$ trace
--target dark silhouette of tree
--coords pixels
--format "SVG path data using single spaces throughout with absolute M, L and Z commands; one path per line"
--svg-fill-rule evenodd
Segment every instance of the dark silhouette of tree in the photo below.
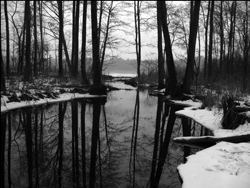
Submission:
M 1 92 L 2 90 L 5 94 L 6 88 L 5 82 L 5 78 L 4 63 L 2 53 L 2 42 L 0 45 L 0 51 L 1 55 L 0 53 L 1 58 L 0 56 L 1 60 Z M 0 31 L 0 38 L 2 38 L 1 33 Z M 0 13 L 1 15 L 1 10 Z M 2 141 L 1 142 L 2 144 Z
M 140 73 L 141 57 L 141 38 L 140 21 L 140 11 L 141 3 L 143 2 L 137 1 L 137 4 L 136 1 L 134 1 L 134 11 L 135 27 L 135 44 L 136 50 L 137 66 L 137 75 L 139 79 L 140 77 Z
M 213 47 L 212 49 L 213 45 L 213 22 L 214 6 L 214 1 L 212 1 L 211 4 L 211 8 L 210 12 L 211 10 L 210 19 L 210 29 L 209 44 L 209 50 L 208 65 L 208 78 L 211 78 L 212 76 L 212 53 Z
M 31 27 L 30 20 L 31 22 L 30 13 L 30 1 L 25 1 L 25 19 L 26 35 L 26 55 L 25 53 L 26 60 L 24 76 L 24 80 L 26 81 L 30 81 L 31 77 L 31 60 L 30 56 L 31 52 L 31 38 L 30 25 Z
M 197 34 L 198 27 L 199 17 L 200 1 L 195 1 L 194 8 L 192 8 L 193 1 L 191 1 L 191 5 L 190 18 L 190 29 L 189 42 L 188 53 L 188 57 L 185 75 L 184 82 L 184 92 L 190 93 L 190 88 L 192 81 L 194 77 L 194 73 L 195 55 L 195 50 Z
M 34 18 L 34 74 L 35 78 L 37 75 L 37 45 L 38 47 L 37 38 L 37 20 L 36 22 L 37 18 L 37 15 L 36 8 L 37 10 L 36 5 L 36 1 L 33 1 L 34 11 L 34 16 L 33 14 Z
M 164 86 L 164 61 L 162 47 L 162 31 L 161 24 L 160 13 L 158 9 L 157 10 L 157 30 L 158 36 L 157 34 L 158 38 L 158 89 L 162 89 Z
M 93 88 L 99 89 L 101 86 L 101 71 L 100 66 L 99 49 L 99 40 L 98 31 L 99 33 L 97 26 L 97 2 L 95 1 L 91 1 L 91 12 L 92 30 L 92 47 L 93 65 Z
M 207 38 L 208 34 L 208 27 L 209 23 L 210 7 L 210 0 L 209 1 L 207 13 L 206 24 L 204 20 L 205 34 L 205 53 L 204 68 L 204 76 L 206 79 L 207 75 L 207 54 L 208 50 L 207 49 L 208 44 L 207 40 L 208 42 L 208 36 Z M 206 16 L 204 15 L 203 15 L 204 17 Z
M 223 19 L 223 1 L 221 1 L 220 8 L 220 67 L 219 65 L 220 69 L 220 72 L 222 72 L 223 66 L 223 62 L 224 58 L 223 60 L 224 52 L 224 47 L 223 49 L 224 43 L 224 34 Z
M 9 37 L 9 25 L 8 14 L 7 5 L 7 1 L 5 0 L 4 3 L 5 20 L 6 24 L 6 75 L 9 80 L 10 72 L 10 52 Z
M 83 17 L 82 34 L 82 45 L 81 62 L 81 70 L 82 80 L 83 84 L 88 85 L 89 85 L 89 81 L 86 74 L 86 38 L 87 32 L 86 34 L 87 18 L 87 1 L 84 1 L 83 4 Z
M 173 57 L 172 50 L 171 42 L 168 28 L 166 16 L 166 6 L 165 1 L 157 1 L 157 11 L 161 12 L 160 13 L 161 24 L 162 26 L 165 43 L 165 48 L 167 59 L 166 58 L 168 73 L 169 77 L 168 79 L 169 81 L 167 87 L 167 91 L 168 91 L 172 94 L 170 95 L 175 95 L 177 84 L 176 71 Z
M 19 22 L 15 21 L 14 17 L 18 12 L 17 13 L 18 2 L 15 2 L 14 11 L 12 15 L 11 16 L 11 21 L 16 32 L 16 35 L 18 39 L 17 38 L 17 42 L 15 42 L 17 45 L 18 51 L 17 55 L 18 53 L 18 60 L 17 69 L 17 73 L 21 73 L 22 72 L 21 67 L 22 61 L 21 63 L 22 59 L 22 38 L 24 30 L 24 26 L 23 28 L 24 23 L 21 23 L 22 27 L 20 27 L 16 24 Z
M 105 35 L 101 50 L 102 50 L 101 59 L 100 61 L 101 65 L 101 72 L 103 67 L 105 56 L 106 48 L 108 40 L 110 27 L 110 22 L 111 16 L 113 12 L 113 2 L 112 0 L 108 10 L 108 15 L 105 31 Z
M 43 29 L 43 14 L 42 10 L 43 8 L 42 4 L 43 6 L 43 1 L 38 1 L 39 6 L 39 10 L 40 26 L 40 34 L 41 50 L 40 57 L 39 66 L 39 70 L 44 70 L 44 39 L 43 34 L 44 36 L 43 32 L 44 34 Z
M 248 1 L 244 2 L 246 3 L 246 15 L 244 21 L 244 36 L 245 34 L 244 39 L 245 37 L 244 44 L 244 54 L 243 52 L 244 58 L 244 71 L 243 76 L 244 74 L 243 79 L 243 91 L 246 91 L 247 89 L 247 76 L 249 76 L 248 71 L 250 63 L 249 62 L 249 53 L 250 49 L 249 34 L 249 25 L 248 21 L 249 23 L 248 12 Z M 248 85 L 249 87 L 249 82 Z
M 80 3 L 78 0 L 77 2 L 73 1 L 73 25 L 73 29 L 72 33 L 73 33 L 72 52 L 72 56 L 71 60 L 72 66 L 72 71 L 71 75 L 74 77 L 77 77 L 78 75 L 78 48 L 79 24 L 79 9 Z
M 63 38 L 63 10 L 62 1 L 57 1 L 58 6 L 59 18 L 59 53 L 58 51 L 59 59 L 59 76 L 63 76 L 63 64 L 62 57 L 63 53 L 62 55 Z

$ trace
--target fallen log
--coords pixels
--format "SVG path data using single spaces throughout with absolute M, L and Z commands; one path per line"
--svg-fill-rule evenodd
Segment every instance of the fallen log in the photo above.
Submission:
M 224 141 L 234 143 L 249 142 L 250 140 L 250 135 L 249 133 L 247 134 L 243 134 L 239 135 L 222 137 L 216 136 L 208 136 L 190 137 L 177 137 L 173 139 L 174 142 L 180 144 L 188 146 L 193 146 L 201 148 L 206 148 L 214 145 L 219 142 Z

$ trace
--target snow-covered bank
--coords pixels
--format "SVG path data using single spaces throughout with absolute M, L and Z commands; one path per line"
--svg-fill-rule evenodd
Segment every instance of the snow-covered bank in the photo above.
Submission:
M 212 131 L 214 136 L 231 136 L 236 135 L 249 134 L 250 132 L 250 123 L 246 122 L 244 123 L 246 124 L 241 125 L 237 128 L 232 130 L 230 129 L 223 129 L 221 123 L 222 117 L 223 119 L 223 114 L 222 110 L 214 110 L 202 109 L 190 108 L 186 108 L 183 110 L 178 111 L 177 110 L 176 115 L 186 117 L 191 119 L 200 124 L 206 128 Z
M 198 152 L 194 155 L 187 157 L 187 163 L 179 165 L 177 168 L 181 177 L 183 181 L 182 188 L 244 188 L 248 188 L 250 184 L 250 142 L 246 143 L 241 143 L 237 144 L 226 142 L 221 142 L 213 146 Z
M 54 99 L 50 98 L 46 98 L 37 100 L 25 101 L 17 102 L 13 102 L 7 103 L 4 98 L 1 98 L 1 113 L 4 112 L 20 108 L 37 106 L 45 104 L 50 104 L 60 102 L 69 101 L 69 100 L 85 98 L 87 99 L 94 98 L 104 98 L 107 96 L 105 95 L 92 95 L 88 94 L 70 93 L 62 93 L 64 94 L 60 94 L 58 98 Z

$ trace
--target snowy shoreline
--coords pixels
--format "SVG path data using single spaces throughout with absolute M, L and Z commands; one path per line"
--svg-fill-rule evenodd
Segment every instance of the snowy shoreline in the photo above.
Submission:
M 59 95 L 59 98 L 54 99 L 50 98 L 41 99 L 37 100 L 26 101 L 16 102 L 7 103 L 2 97 L 1 100 L 1 113 L 3 113 L 11 110 L 28 107 L 40 106 L 40 105 L 56 103 L 68 101 L 75 99 L 82 99 L 101 98 L 105 98 L 108 96 L 104 95 L 92 95 L 88 94 L 70 93 L 64 93 Z

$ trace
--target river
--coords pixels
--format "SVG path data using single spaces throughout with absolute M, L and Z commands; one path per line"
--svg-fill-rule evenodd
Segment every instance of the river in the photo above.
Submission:
M 157 160 L 155 167 L 152 158 L 155 145 L 155 133 L 157 110 L 160 103 L 163 107 L 161 111 L 162 117 L 164 113 L 164 103 L 155 96 L 149 95 L 148 89 L 138 90 L 121 82 L 109 82 L 109 84 L 115 87 L 121 88 L 121 90 L 109 91 L 106 102 L 99 102 L 84 100 L 77 100 L 38 107 L 12 111 L 7 114 L 7 129 L 5 151 L 5 173 L 5 182 L 6 188 L 10 181 L 14 187 L 26 187 L 29 185 L 43 187 L 82 187 L 86 184 L 89 187 L 115 187 L 119 188 L 132 187 L 150 187 L 152 169 L 157 170 Z M 183 163 L 183 147 L 173 143 L 171 138 L 169 145 L 163 169 L 161 173 L 153 176 L 160 176 L 159 187 L 166 187 L 179 188 L 181 185 L 176 168 L 179 164 Z M 174 137 L 182 135 L 181 124 L 177 117 L 171 136 Z M 159 156 L 159 147 L 162 145 L 160 140 L 157 149 Z M 167 123 L 167 119 L 162 118 L 161 121 Z M 99 128 L 95 125 L 99 121 Z

